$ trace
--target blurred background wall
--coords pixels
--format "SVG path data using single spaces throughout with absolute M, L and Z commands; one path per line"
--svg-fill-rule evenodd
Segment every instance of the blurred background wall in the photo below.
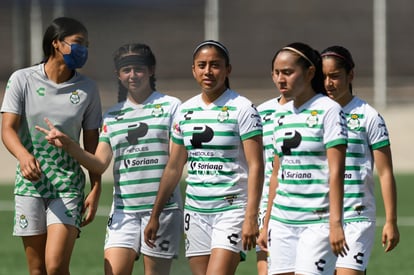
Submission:
M 7 79 L 14 70 L 42 61 L 41 41 L 46 28 L 54 18 L 62 15 L 76 18 L 84 23 L 89 31 L 89 60 L 81 71 L 96 80 L 99 86 L 104 110 L 116 102 L 117 94 L 117 85 L 112 62 L 112 54 L 120 45 L 130 42 L 141 42 L 150 45 L 157 57 L 157 89 L 185 100 L 200 91 L 191 74 L 192 54 L 194 47 L 208 36 L 205 31 L 206 3 L 217 1 L 218 7 L 217 19 L 218 24 L 217 37 L 229 48 L 233 70 L 230 80 L 232 88 L 248 97 L 257 104 L 278 94 L 270 78 L 270 63 L 276 51 L 288 43 L 299 41 L 307 43 L 320 51 L 334 44 L 344 45 L 352 52 L 356 65 L 356 77 L 354 81 L 354 93 L 368 101 L 381 111 L 380 107 L 384 107 L 383 114 L 386 119 L 391 135 L 395 169 L 402 171 L 412 171 L 414 164 L 412 140 L 414 133 L 414 74 L 414 39 L 413 32 L 414 0 L 367 0 L 359 1 L 325 0 L 155 0 L 0 0 L 0 100 L 2 100 Z M 386 102 L 385 106 L 375 106 L 374 87 L 374 1 L 385 1 L 386 5 Z M 1 165 L 0 182 L 12 182 L 16 160 L 7 152 L 4 146 L 0 146 Z M 111 172 L 109 168 L 104 176 L 111 179 Z
M 206 0 L 1 0 L 0 5 L 0 82 L 4 83 L 14 69 L 28 66 L 42 59 L 41 42 L 44 30 L 55 17 L 64 15 L 76 18 L 83 22 L 89 30 L 90 52 L 88 63 L 81 71 L 97 81 L 104 97 L 104 106 L 113 104 L 116 97 L 116 82 L 113 71 L 112 54 L 121 44 L 132 42 L 142 42 L 150 45 L 156 55 L 158 64 L 156 74 L 160 91 L 175 93 L 184 99 L 197 92 L 198 88 L 191 75 L 192 51 L 197 44 L 206 38 L 204 29 Z M 275 0 L 218 0 L 218 39 L 226 45 L 230 52 L 233 69 L 231 80 L 232 88 L 248 95 L 256 103 L 273 96 L 277 93 L 270 79 L 270 62 L 275 52 L 286 44 L 297 41 L 305 42 L 319 50 L 334 44 L 339 44 L 348 48 L 354 56 L 356 67 L 356 77 L 354 85 L 356 93 L 369 101 L 373 101 L 374 34 L 373 29 L 373 4 L 375 0 L 354 1 L 332 0 L 291 0 L 287 1 Z M 412 90 L 414 73 L 413 30 L 414 0 L 388 0 L 386 14 L 387 70 L 387 104 L 400 104 L 414 102 Z

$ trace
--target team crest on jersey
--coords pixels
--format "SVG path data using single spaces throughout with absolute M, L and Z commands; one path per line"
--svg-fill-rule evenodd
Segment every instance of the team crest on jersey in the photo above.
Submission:
M 164 113 L 164 111 L 161 104 L 157 104 L 154 108 L 152 112 L 152 115 L 155 117 L 159 117 L 163 115 Z
M 71 103 L 76 104 L 78 104 L 80 101 L 80 97 L 78 91 L 75 91 L 71 93 L 70 98 Z
M 352 114 L 347 122 L 347 125 L 349 129 L 354 130 L 360 127 L 360 123 L 359 116 L 358 114 Z
M 23 215 L 20 215 L 19 220 L 19 224 L 22 229 L 23 229 L 27 228 L 28 224 L 28 222 L 25 216 L 26 215 L 21 214 Z
M 318 112 L 316 110 L 312 110 L 314 111 L 311 111 L 310 115 L 307 119 L 306 122 L 309 127 L 313 127 L 317 125 L 318 123 L 318 116 L 317 118 Z
M 228 108 L 227 106 L 224 106 L 219 113 L 217 119 L 219 122 L 223 122 L 229 119 L 229 115 Z

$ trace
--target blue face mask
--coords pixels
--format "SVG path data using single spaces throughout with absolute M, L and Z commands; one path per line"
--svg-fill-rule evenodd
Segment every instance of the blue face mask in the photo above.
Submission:
M 71 50 L 72 51 L 68 54 L 63 54 L 64 61 L 68 68 L 72 70 L 83 67 L 83 66 L 86 62 L 88 57 L 88 48 L 79 44 L 70 44 Z

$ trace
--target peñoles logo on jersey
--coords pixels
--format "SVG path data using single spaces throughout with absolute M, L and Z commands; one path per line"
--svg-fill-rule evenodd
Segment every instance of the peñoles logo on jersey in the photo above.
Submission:
M 126 138 L 129 144 L 132 145 L 137 145 L 138 143 L 138 138 L 140 138 L 144 136 L 148 133 L 148 125 L 145 123 L 139 123 L 138 125 L 136 124 L 128 125 L 128 133 Z
M 206 143 L 211 141 L 212 140 L 214 136 L 214 132 L 212 128 L 211 128 L 206 125 L 202 126 L 195 126 L 193 129 L 192 139 L 190 141 L 193 147 L 196 148 L 202 148 L 202 143 Z

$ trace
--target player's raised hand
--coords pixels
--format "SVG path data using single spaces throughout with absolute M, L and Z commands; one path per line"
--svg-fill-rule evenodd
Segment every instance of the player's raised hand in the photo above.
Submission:
M 53 125 L 49 119 L 46 118 L 44 119 L 49 129 L 46 129 L 37 125 L 35 127 L 37 130 L 45 134 L 45 137 L 48 142 L 48 143 L 60 148 L 64 148 L 67 145 L 72 141 L 69 136 L 68 136 L 60 131 Z

